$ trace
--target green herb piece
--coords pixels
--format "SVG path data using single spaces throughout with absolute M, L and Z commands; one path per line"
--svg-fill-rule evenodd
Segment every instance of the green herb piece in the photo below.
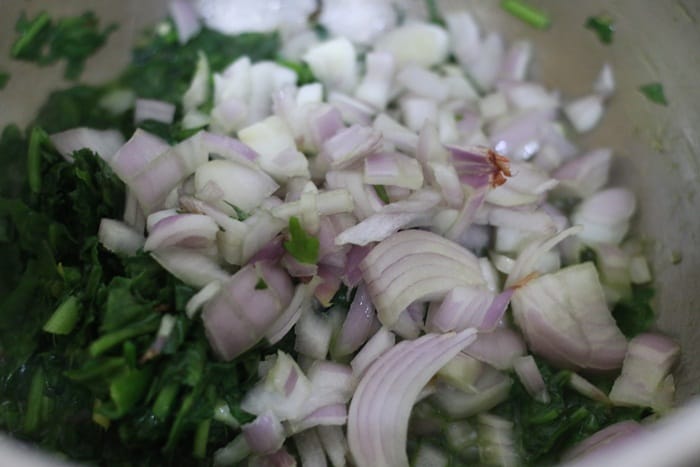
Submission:
M 444 19 L 437 4 L 436 0 L 426 0 L 425 3 L 428 14 L 428 18 L 429 22 L 442 26 L 446 24 Z
M 380 200 L 387 204 L 391 203 L 390 202 L 390 199 L 388 194 L 384 185 L 373 185 L 376 193 Z
M 542 404 L 531 397 L 516 377 L 509 398 L 493 410 L 494 413 L 515 422 L 514 432 L 523 465 L 529 466 L 550 465 L 558 464 L 561 453 L 604 427 L 623 420 L 639 420 L 648 414 L 648 410 L 640 408 L 628 408 L 616 407 L 590 399 L 580 394 L 569 386 L 570 371 L 558 371 L 538 359 L 537 363 L 545 381 L 550 399 L 550 403 Z M 606 392 L 612 384 L 614 376 L 590 381 Z
M 288 60 L 281 58 L 277 58 L 277 63 L 290 69 L 294 71 L 297 75 L 297 85 L 300 86 L 318 81 L 313 72 L 307 63 L 303 62 L 299 62 Z
M 259 278 L 255 286 L 255 290 L 264 290 L 268 288 L 268 286 L 266 282 L 265 282 L 263 278 Z
M 301 226 L 299 218 L 292 216 L 289 220 L 289 232 L 290 236 L 289 240 L 285 241 L 283 245 L 285 249 L 296 259 L 301 263 L 314 264 L 318 261 L 319 249 L 320 244 L 318 238 L 307 234 Z
M 595 32 L 601 42 L 605 44 L 612 44 L 615 28 L 613 19 L 604 15 L 599 16 L 592 16 L 588 18 L 585 24 L 585 27 Z
M 651 303 L 655 293 L 654 289 L 650 286 L 646 285 L 633 285 L 631 297 L 621 299 L 613 308 L 612 314 L 618 326 L 626 337 L 631 338 L 639 334 L 647 331 L 653 324 L 656 317 Z
M 668 105 L 664 90 L 663 85 L 659 83 L 652 83 L 640 86 L 639 90 L 647 99 L 655 103 L 666 106 Z
M 0 71 L 0 90 L 4 89 L 6 85 L 10 78 L 10 74 L 7 72 Z
M 65 78 L 73 80 L 77 79 L 83 70 L 85 60 L 103 46 L 109 35 L 117 28 L 113 23 L 100 32 L 98 19 L 93 12 L 87 12 L 78 16 L 59 19 L 54 25 L 46 12 L 42 12 L 32 20 L 27 19 L 26 15 L 22 14 L 16 25 L 16 30 L 20 35 L 11 49 L 11 54 L 14 58 L 22 60 L 33 61 L 43 66 L 54 63 L 61 59 L 65 59 L 67 64 L 65 72 Z
M 579 253 L 579 263 L 589 262 L 593 262 L 597 266 L 598 258 L 596 251 L 592 248 L 585 246 Z
M 74 296 L 71 295 L 59 306 L 46 323 L 43 328 L 44 331 L 53 334 L 65 335 L 70 333 L 73 329 L 78 321 L 80 309 L 78 299 Z
M 41 404 L 42 406 L 45 383 L 44 373 L 42 368 L 38 367 L 32 377 L 29 389 L 26 412 L 24 420 L 24 431 L 30 433 L 35 432 L 39 427 L 41 420 Z
M 551 25 L 551 20 L 546 13 L 520 0 L 503 0 L 501 3 L 501 7 L 506 11 L 517 18 L 530 25 L 538 29 L 546 29 Z

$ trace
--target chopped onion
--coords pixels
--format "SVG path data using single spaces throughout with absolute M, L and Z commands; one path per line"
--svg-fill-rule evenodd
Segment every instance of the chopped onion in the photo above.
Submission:
M 243 435 L 251 451 L 257 454 L 265 454 L 274 452 L 281 448 L 284 442 L 285 438 L 284 428 L 278 418 L 270 412 L 265 412 L 257 417 L 253 422 L 246 424 L 241 427 Z
M 286 308 L 292 297 L 292 289 L 291 280 L 284 270 L 265 261 L 245 266 L 227 280 L 222 282 L 222 288 L 218 294 L 205 305 L 202 316 L 207 336 L 213 348 L 220 357 L 229 361 L 254 345 L 263 337 L 271 324 L 275 322 Z
M 209 301 L 215 297 L 219 292 L 221 288 L 221 283 L 218 281 L 214 281 L 204 286 L 200 291 L 193 295 L 187 303 L 185 308 L 188 318 L 192 319 L 197 311 Z
M 632 406 L 653 407 L 655 396 L 661 385 L 675 363 L 680 351 L 679 346 L 669 338 L 658 334 L 645 333 L 634 337 L 629 343 L 623 364 L 621 374 L 615 381 L 609 395 L 611 401 L 618 405 Z
M 224 281 L 229 278 L 229 273 L 222 269 L 218 263 L 203 253 L 192 250 L 180 248 L 164 248 L 152 252 L 151 256 L 165 269 L 179 279 L 189 285 L 201 288 L 214 281 Z
M 513 330 L 508 328 L 497 328 L 489 332 L 480 332 L 477 338 L 474 342 L 464 349 L 464 353 L 490 365 L 500 370 L 505 370 L 513 368 L 514 360 L 522 356 L 526 353 L 526 348 L 521 336 Z
M 559 187 L 564 189 L 579 197 L 586 198 L 591 196 L 599 190 L 607 183 L 609 174 L 612 157 L 612 149 L 603 148 L 589 152 L 572 160 L 558 168 L 553 174 L 556 179 L 560 180 Z
M 353 353 L 366 342 L 371 335 L 372 331 L 378 323 L 374 307 L 365 285 L 361 282 L 357 288 L 353 300 L 350 305 L 348 312 L 339 334 L 333 343 L 332 354 L 335 358 L 342 357 Z
M 59 153 L 68 161 L 73 161 L 72 154 L 77 151 L 86 148 L 98 155 L 108 163 L 124 144 L 124 139 L 121 133 L 117 130 L 100 130 L 83 127 L 79 127 L 50 135 L 51 142 Z
M 610 425 L 597 432 L 584 440 L 565 453 L 564 459 L 569 460 L 583 457 L 593 452 L 602 449 L 607 450 L 627 439 L 638 436 L 644 429 L 637 421 L 627 420 Z
M 135 103 L 134 116 L 134 123 L 138 123 L 147 120 L 151 120 L 168 124 L 172 124 L 174 117 L 176 108 L 173 104 L 162 101 L 150 99 L 137 99 Z M 178 3 L 185 3 L 183 0 Z
M 218 226 L 211 217 L 199 214 L 177 214 L 165 218 L 159 221 L 149 229 L 149 235 L 143 246 L 145 252 L 170 247 L 197 248 L 202 248 L 212 244 L 219 230 Z
M 513 295 L 511 304 L 514 318 L 524 335 L 532 351 L 546 358 L 555 364 L 564 367 L 595 370 L 612 370 L 620 367 L 627 347 L 626 339 L 617 326 L 607 306 L 595 267 L 592 262 L 566 267 L 557 272 L 545 275 L 526 283 L 517 289 Z
M 468 387 L 468 391 L 447 386 L 441 386 L 435 394 L 431 397 L 436 405 L 453 419 L 463 419 L 491 409 L 508 398 L 512 384 L 512 379 L 505 374 L 487 365 L 482 365 L 480 374 L 475 382 Z
M 325 142 L 322 147 L 321 156 L 326 158 L 330 163 L 331 167 L 336 169 L 346 167 L 376 151 L 381 147 L 382 141 L 382 137 L 381 133 L 371 128 L 358 125 L 355 125 L 341 130 Z
M 347 37 L 355 43 L 369 45 L 377 36 L 395 25 L 398 15 L 392 3 L 387 0 L 335 0 L 324 3 L 319 20 L 320 24 L 327 28 L 333 35 Z
M 612 68 L 607 62 L 602 68 L 594 84 L 593 89 L 599 95 L 606 99 L 611 97 L 615 90 L 615 80 Z
M 347 92 L 351 91 L 355 88 L 357 81 L 357 64 L 355 47 L 346 37 L 339 37 L 321 43 L 310 48 L 305 54 L 303 58 L 305 62 L 309 65 L 315 77 L 322 82 L 327 89 L 337 90 L 343 92 Z
M 101 244 L 107 249 L 112 252 L 129 256 L 136 254 L 137 251 L 144 247 L 145 240 L 143 235 L 135 230 L 130 226 L 122 222 L 111 219 L 103 218 L 100 222 L 98 233 L 98 238 Z
M 333 467 L 344 467 L 346 464 L 346 459 L 348 452 L 348 444 L 342 427 L 336 426 L 323 426 L 317 428 L 317 431 L 324 449 Z
M 601 390 L 587 380 L 576 373 L 572 373 L 569 380 L 569 385 L 575 390 L 581 394 L 594 400 L 608 404 L 612 403 L 611 402 L 607 395 Z
M 173 0 L 169 5 L 169 10 L 177 31 L 180 44 L 185 44 L 193 37 L 197 35 L 201 28 L 197 13 L 190 2 L 185 0 Z
M 350 406 L 348 417 L 348 439 L 351 453 L 356 464 L 361 465 L 407 465 L 408 461 L 405 449 L 409 415 L 412 407 L 422 388 L 439 369 L 450 360 L 475 337 L 475 330 L 467 330 L 457 334 L 429 334 L 412 341 L 403 341 L 381 356 L 368 370 L 363 376 L 356 390 Z
M 413 22 L 402 25 L 386 33 L 377 40 L 374 45 L 375 50 L 388 52 L 393 55 L 399 68 L 412 64 L 428 68 L 439 63 L 444 62 L 448 54 L 448 36 L 445 30 L 436 25 L 418 22 Z
M 452 242 L 430 232 L 409 230 L 398 233 L 381 242 L 365 257 L 360 266 L 369 292 L 378 311 L 379 320 L 386 326 L 392 326 L 398 319 L 400 313 L 414 301 L 443 298 L 448 291 L 457 286 L 480 285 L 484 284 L 477 258 L 467 250 Z
M 371 364 L 395 344 L 395 335 L 386 328 L 382 326 L 367 342 L 355 356 L 351 362 L 351 366 L 356 377 L 360 378 Z
M 597 95 L 589 95 L 570 102 L 564 106 L 564 112 L 569 120 L 578 133 L 584 133 L 593 129 L 601 119 L 604 111 L 602 97 Z
M 302 466 L 317 467 L 326 467 L 327 463 L 325 454 L 316 430 L 311 429 L 298 433 L 293 437 Z
M 423 173 L 417 160 L 397 152 L 380 152 L 368 156 L 364 161 L 364 182 L 371 185 L 388 185 L 413 189 L 418 189 L 422 187 L 423 183 Z
M 539 402 L 543 404 L 549 404 L 550 398 L 546 386 L 541 373 L 533 357 L 530 355 L 516 358 L 513 363 L 513 369 L 518 376 L 521 382 L 529 394 Z

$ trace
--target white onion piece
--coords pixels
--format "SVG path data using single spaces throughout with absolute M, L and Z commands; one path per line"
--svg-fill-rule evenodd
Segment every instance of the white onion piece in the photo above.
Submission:
M 361 465 L 407 465 L 408 461 L 405 449 L 409 415 L 412 407 L 421 390 L 441 367 L 451 360 L 457 353 L 475 337 L 475 330 L 467 330 L 460 333 L 443 335 L 429 334 L 412 341 L 403 341 L 381 356 L 368 370 L 363 376 L 356 390 L 350 406 L 348 417 L 348 440 L 351 453 L 356 464 Z
M 630 258 L 629 265 L 629 273 L 630 281 L 634 284 L 642 284 L 650 282 L 652 279 L 652 277 L 647 260 L 644 256 L 639 255 Z
M 355 97 L 373 106 L 378 110 L 384 110 L 390 98 L 392 84 L 395 68 L 394 56 L 386 52 L 369 52 L 365 58 L 365 74 L 355 91 Z
M 422 187 L 423 183 L 423 175 L 419 162 L 410 157 L 397 152 L 383 152 L 373 154 L 365 158 L 364 163 L 364 182 L 371 185 L 387 185 L 401 187 L 411 189 L 418 189 Z
M 308 162 L 302 153 L 296 151 L 294 137 L 282 119 L 274 115 L 240 130 L 237 135 L 241 141 L 249 146 L 260 155 L 259 163 L 261 168 L 278 181 L 284 181 L 293 176 L 304 176 L 308 178 Z
M 654 397 L 675 363 L 680 351 L 678 344 L 666 337 L 658 334 L 646 333 L 637 336 L 630 340 L 620 376 L 616 379 L 609 395 L 611 401 L 617 405 L 653 407 Z
M 488 465 L 497 465 L 505 467 L 515 467 L 521 464 L 520 462 L 513 434 L 513 422 L 507 420 L 500 417 L 489 414 L 479 414 L 477 418 L 479 425 L 478 429 L 479 433 L 480 444 L 479 448 L 481 461 Z
M 334 341 L 331 351 L 334 358 L 342 357 L 353 353 L 364 344 L 371 335 L 372 330 L 378 324 L 374 307 L 365 285 L 361 282 L 357 288 L 353 300 L 350 305 L 348 312 L 339 334 Z
M 350 366 L 323 360 L 315 360 L 307 371 L 307 375 L 311 382 L 312 389 L 309 398 L 305 401 L 303 409 L 305 414 L 309 414 L 323 407 L 329 407 L 338 404 L 344 404 L 348 402 L 352 396 L 356 381 L 354 377 L 352 368 Z
M 329 349 L 333 331 L 333 324 L 326 314 L 317 313 L 313 310 L 307 310 L 301 316 L 294 328 L 296 337 L 294 349 L 301 354 L 316 359 L 321 360 L 325 359 Z
M 323 83 L 326 88 L 343 92 L 349 92 L 353 90 L 357 83 L 357 64 L 355 46 L 345 37 L 338 37 L 326 41 L 312 47 L 303 55 L 303 60 L 308 64 L 316 78 Z
M 481 52 L 481 45 L 479 27 L 472 15 L 467 11 L 456 11 L 446 16 L 445 20 L 450 36 L 450 47 L 455 55 L 458 62 L 464 67 L 476 59 Z
M 106 249 L 115 253 L 127 255 L 128 256 L 133 255 L 144 246 L 145 240 L 144 236 L 126 223 L 111 219 L 102 218 L 98 230 L 98 237 L 99 241 Z
M 319 20 L 320 24 L 327 28 L 333 35 L 346 37 L 358 44 L 369 44 L 379 35 L 396 24 L 397 12 L 389 0 L 363 0 L 357 1 L 335 0 L 324 3 Z
M 612 159 L 612 149 L 604 148 L 589 152 L 566 163 L 557 169 L 553 174 L 556 179 L 560 180 L 559 187 L 564 189 L 579 197 L 586 198 L 591 196 L 598 191 L 607 183 Z
M 273 31 L 283 26 L 294 30 L 306 24 L 309 16 L 315 11 L 316 5 L 313 0 L 291 0 L 281 3 L 275 0 L 264 0 L 253 2 L 246 0 L 198 0 L 196 4 L 197 10 L 208 27 L 229 35 L 247 32 L 264 32 Z
M 207 57 L 202 51 L 198 51 L 198 59 L 195 72 L 188 88 L 182 96 L 182 102 L 185 114 L 195 113 L 198 107 L 206 101 L 209 94 L 209 89 L 210 69 Z
M 224 281 L 229 277 L 229 273 L 222 269 L 218 263 L 204 254 L 196 251 L 179 248 L 166 248 L 151 252 L 151 255 L 162 267 L 186 284 L 201 288 L 213 281 Z
M 351 212 L 354 206 L 352 197 L 348 191 L 344 189 L 326 190 L 318 193 L 316 197 L 316 204 L 319 216 L 324 216 Z M 299 200 L 278 205 L 271 210 L 271 214 L 276 218 L 287 222 L 293 216 L 301 216 L 305 207 L 303 203 Z
M 636 437 L 646 430 L 641 425 L 633 420 L 627 420 L 610 425 L 604 429 L 600 430 L 576 445 L 564 454 L 563 458 L 566 460 L 581 458 L 595 451 L 610 449 L 628 439 Z
M 244 267 L 223 283 L 219 293 L 205 305 L 202 317 L 208 339 L 218 355 L 228 361 L 234 358 L 257 343 L 264 335 L 270 325 L 276 321 L 292 299 L 292 285 L 289 276 L 280 268 L 264 262 L 258 262 Z
M 382 326 L 367 342 L 355 356 L 351 362 L 351 366 L 355 377 L 359 379 L 364 373 L 367 368 L 386 351 L 394 345 L 396 336 L 386 328 Z
M 441 76 L 425 68 L 413 65 L 411 65 L 402 69 L 396 76 L 396 81 L 408 91 L 415 95 L 437 101 L 444 101 L 448 96 L 449 90 Z
M 494 293 L 484 287 L 468 286 L 458 286 L 448 292 L 439 307 L 429 310 L 426 326 L 430 330 L 442 332 L 465 329 L 469 327 L 480 328 L 486 311 L 494 298 Z
M 172 103 L 150 99 L 137 99 L 135 103 L 134 114 L 134 123 L 138 123 L 147 120 L 151 120 L 168 124 L 172 124 L 174 117 L 176 108 Z
M 125 203 L 123 217 L 123 221 L 139 233 L 143 233 L 146 225 L 146 218 L 143 211 L 140 206 L 137 199 L 131 191 L 127 187 L 125 197 Z
M 541 373 L 533 357 L 529 355 L 517 358 L 513 362 L 513 368 L 528 393 L 539 402 L 543 404 L 549 404 L 550 398 L 546 386 Z
M 335 239 L 335 244 L 342 245 L 348 243 L 363 246 L 376 241 L 382 241 L 399 230 L 410 227 L 423 226 L 430 226 L 432 218 L 432 209 L 439 203 L 440 199 L 436 194 L 426 190 L 414 192 L 409 198 L 386 205 L 376 214 L 370 216 L 340 233 Z
M 585 396 L 603 403 L 610 404 L 611 402 L 607 395 L 601 390 L 587 380 L 576 373 L 572 373 L 569 380 L 570 387 Z
M 364 184 L 363 178 L 361 173 L 354 171 L 345 170 L 343 171 L 328 171 L 325 175 L 327 188 L 332 189 L 344 189 L 350 194 L 353 201 L 353 214 L 360 220 L 365 219 L 381 209 L 382 203 L 375 191 Z
M 380 132 L 368 127 L 358 125 L 354 125 L 350 127 L 340 130 L 333 136 L 324 142 L 321 151 L 321 156 L 327 159 L 333 169 L 346 167 L 380 149 L 382 145 L 382 136 Z
M 278 418 L 270 412 L 265 412 L 257 417 L 254 421 L 242 426 L 242 433 L 251 451 L 257 454 L 265 454 L 274 452 L 281 448 L 284 442 L 285 438 L 284 428 Z
M 295 72 L 287 67 L 271 61 L 260 61 L 251 66 L 250 71 L 250 90 L 247 97 L 248 101 L 248 123 L 253 123 L 262 120 L 271 113 L 272 96 L 277 91 L 287 86 L 294 86 L 297 81 L 297 76 Z
M 532 57 L 532 44 L 527 41 L 520 40 L 512 42 L 506 53 L 500 68 L 498 76 L 499 80 L 508 81 L 523 81 L 527 74 L 528 67 Z
M 302 432 L 313 427 L 324 426 L 344 426 L 347 422 L 347 408 L 345 404 L 334 404 L 318 408 L 298 421 L 293 421 L 289 423 L 289 431 L 296 433 Z
M 536 232 L 544 234 L 551 234 L 556 232 L 557 228 L 552 219 L 547 213 L 542 210 L 535 210 L 530 212 L 504 208 L 494 207 L 489 212 L 488 218 L 490 225 L 530 232 Z
M 348 452 L 348 443 L 342 427 L 338 426 L 323 426 L 317 428 L 317 432 L 321 441 L 321 443 L 333 467 L 346 467 L 346 459 Z
M 441 298 L 455 286 L 480 285 L 484 284 L 477 258 L 469 251 L 433 233 L 415 230 L 405 230 L 398 233 L 381 242 L 365 257 L 360 266 L 369 292 L 378 311 L 379 320 L 386 326 L 392 326 L 396 321 L 400 313 L 414 301 Z
M 365 126 L 371 125 L 372 117 L 377 111 L 372 106 L 360 100 L 338 91 L 330 91 L 326 101 L 341 112 L 344 121 L 349 124 L 357 124 Z
M 279 186 L 269 175 L 259 169 L 251 168 L 226 160 L 214 160 L 205 163 L 198 167 L 194 175 L 195 188 L 200 192 L 209 184 L 215 184 L 222 192 L 221 200 L 216 203 L 216 207 L 230 214 L 235 214 L 231 204 L 244 211 L 249 212 L 259 206 L 262 201 L 276 191 Z
M 512 369 L 514 360 L 522 356 L 526 353 L 526 346 L 521 336 L 513 330 L 505 327 L 501 328 L 497 328 L 489 332 L 480 332 L 475 341 L 463 350 L 464 353 L 470 356 L 488 364 L 500 370 Z
M 593 90 L 598 94 L 604 98 L 610 98 L 614 94 L 615 90 L 615 80 L 612 68 L 607 62 L 602 68 L 593 86 Z
M 492 32 L 487 34 L 481 43 L 479 53 L 467 65 L 467 70 L 469 74 L 483 90 L 491 89 L 495 81 L 498 76 L 505 51 L 505 47 L 503 42 L 503 38 L 498 34 Z
M 479 101 L 479 110 L 484 121 L 489 122 L 498 118 L 504 115 L 508 112 L 509 108 L 508 102 L 505 95 L 499 91 L 485 96 Z
M 447 386 L 441 386 L 431 398 L 436 405 L 453 419 L 463 419 L 491 409 L 508 398 L 513 380 L 505 374 L 487 365 L 482 364 L 481 371 L 475 382 L 468 387 L 468 391 Z
M 185 307 L 188 318 L 192 319 L 198 310 L 218 294 L 221 288 L 221 283 L 218 281 L 214 281 L 205 286 L 190 298 Z
M 557 272 L 539 277 L 516 289 L 511 302 L 514 317 L 533 352 L 546 358 L 556 365 L 571 368 L 597 370 L 612 370 L 620 367 L 627 347 L 627 341 L 618 328 L 607 306 L 595 267 L 592 262 L 566 267 Z
M 419 447 L 417 452 L 412 460 L 411 465 L 415 467 L 449 467 L 449 459 L 447 455 L 443 450 L 424 442 Z
M 373 127 L 382 133 L 385 141 L 395 145 L 398 150 L 411 155 L 416 149 L 418 141 L 418 135 L 405 126 L 395 120 L 386 114 L 381 112 L 375 119 L 373 123 Z
M 374 45 L 375 50 L 388 52 L 393 55 L 399 68 L 409 64 L 413 64 L 427 68 L 445 61 L 448 54 L 449 41 L 446 31 L 440 27 L 432 24 L 417 22 L 407 23 L 392 30 L 377 39 Z
M 295 434 L 293 439 L 303 467 L 326 467 L 327 463 L 325 454 L 316 430 L 308 430 Z
M 280 341 L 294 326 L 303 314 L 312 311 L 313 307 L 312 299 L 313 293 L 320 280 L 316 277 L 307 283 L 301 283 L 296 286 L 294 294 L 288 305 L 275 322 L 268 327 L 265 336 L 269 344 L 273 345 Z
M 480 361 L 467 355 L 462 351 L 451 360 L 438 371 L 437 377 L 451 386 L 467 393 L 474 393 L 476 390 L 473 385 L 482 373 L 483 365 Z
M 299 418 L 303 413 L 303 406 L 311 391 L 311 383 L 295 361 L 287 354 L 279 350 L 273 358 L 272 364 L 263 378 L 246 394 L 241 402 L 241 409 L 258 416 L 270 410 L 281 421 Z
M 297 467 L 297 460 L 283 447 L 273 453 L 260 456 L 253 456 L 248 460 L 247 467 Z
M 408 96 L 402 98 L 399 103 L 400 105 L 402 120 L 407 127 L 414 132 L 419 132 L 426 122 L 438 123 L 438 105 L 436 101 L 430 98 L 414 97 Z
M 246 459 L 250 454 L 250 449 L 243 435 L 239 434 L 230 443 L 214 452 L 213 459 L 213 466 L 224 466 L 235 465 Z
M 565 105 L 563 109 L 565 114 L 577 132 L 584 133 L 593 129 L 602 118 L 604 110 L 602 97 L 597 95 L 589 95 L 573 101 Z
M 608 225 L 615 224 L 629 220 L 635 210 L 636 204 L 634 195 L 630 190 L 623 188 L 610 188 L 599 192 L 584 201 L 578 208 L 575 217 L 584 222 L 588 222 Z
M 212 218 L 208 216 L 199 214 L 177 214 L 165 218 L 159 221 L 149 229 L 149 235 L 143 247 L 145 251 L 151 251 L 168 247 L 197 248 L 203 248 L 213 243 L 219 228 Z
M 88 149 L 96 154 L 108 163 L 124 144 L 124 139 L 121 133 L 117 130 L 100 130 L 83 127 L 79 127 L 50 135 L 51 142 L 59 153 L 68 161 L 73 161 L 72 153 L 84 148 Z

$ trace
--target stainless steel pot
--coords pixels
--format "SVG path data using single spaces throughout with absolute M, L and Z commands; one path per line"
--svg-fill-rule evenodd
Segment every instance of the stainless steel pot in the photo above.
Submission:
M 619 157 L 615 169 L 616 183 L 632 186 L 636 190 L 640 207 L 636 225 L 647 244 L 657 286 L 656 308 L 659 314 L 658 328 L 680 341 L 683 351 L 676 378 L 679 401 L 686 401 L 700 390 L 700 360 L 694 356 L 700 345 L 700 288 L 696 285 L 700 276 L 700 218 L 698 214 L 700 178 L 700 46 L 700 0 L 589 0 L 585 2 L 554 0 L 528 0 L 532 4 L 548 12 L 554 20 L 549 31 L 538 31 L 505 14 L 494 0 L 448 0 L 441 3 L 445 11 L 467 8 L 486 26 L 502 32 L 509 38 L 527 37 L 535 44 L 535 75 L 549 86 L 560 89 L 567 97 L 585 94 L 604 62 L 613 64 L 618 89 L 604 119 L 595 131 L 585 137 L 585 145 L 613 147 Z M 14 37 L 13 26 L 21 10 L 33 14 L 44 9 L 56 15 L 78 14 L 88 9 L 95 10 L 105 23 L 116 21 L 121 25 L 105 48 L 88 61 L 83 80 L 92 83 L 102 82 L 114 76 L 128 61 L 130 47 L 140 30 L 166 15 L 167 0 L 108 0 L 47 2 L 39 0 L 0 0 L 0 70 L 9 70 L 12 76 L 6 88 L 0 92 L 0 126 L 12 122 L 27 124 L 50 89 L 63 86 L 61 65 L 46 70 L 27 63 L 9 62 L 8 52 Z M 583 27 L 586 17 L 605 12 L 615 19 L 615 38 L 612 45 L 602 45 L 592 32 Z M 638 90 L 640 85 L 658 81 L 663 84 L 670 104 L 666 107 L 651 103 Z M 416 0 L 411 7 L 420 9 Z

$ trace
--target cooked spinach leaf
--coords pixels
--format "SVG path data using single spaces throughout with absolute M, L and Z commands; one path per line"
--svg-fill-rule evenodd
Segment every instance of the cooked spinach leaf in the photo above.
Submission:
M 662 84 L 658 83 L 652 83 L 640 86 L 639 90 L 646 98 L 652 102 L 662 105 L 667 106 L 668 102 L 665 95 L 664 89 Z
M 588 18 L 585 24 L 585 27 L 595 32 L 600 41 L 605 44 L 612 44 L 615 30 L 615 27 L 613 19 L 605 15 L 601 15 L 599 16 L 592 16 Z

